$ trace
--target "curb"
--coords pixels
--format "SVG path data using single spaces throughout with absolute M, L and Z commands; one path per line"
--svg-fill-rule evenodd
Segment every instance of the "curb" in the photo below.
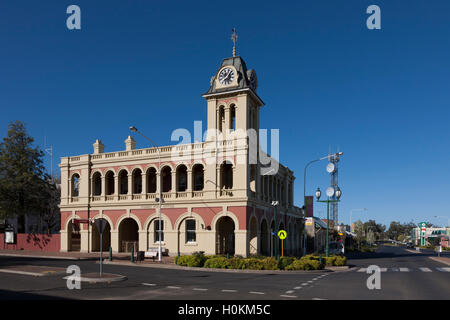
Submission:
M 78 280 L 82 282 L 95 283 L 108 283 L 112 282 L 123 281 L 127 279 L 127 277 L 125 276 L 114 274 L 108 274 L 110 275 L 117 276 L 113 278 L 99 278 L 83 277 L 82 275 L 77 279 L 71 278 L 74 276 L 68 276 L 62 278 L 65 280 L 69 279 L 74 280 Z
M 286 270 L 252 270 L 230 269 L 211 268 L 189 267 L 170 265 L 146 264 L 139 264 L 128 262 L 117 262 L 103 261 L 103 264 L 115 265 L 137 267 L 166 269 L 190 271 L 211 272 L 236 273 L 265 274 L 304 274 L 314 274 L 328 272 L 346 272 L 352 270 L 347 265 L 345 269 L 334 269 L 327 268 L 320 270 L 313 270 L 309 271 L 303 270 L 290 271 Z
M 442 263 L 446 265 L 450 266 L 450 258 L 449 261 L 442 260 L 438 257 L 429 257 L 431 260 Z
M 72 260 L 88 260 L 93 258 L 72 257 L 54 256 L 48 256 L 30 255 L 12 254 L 10 254 L 0 253 L 0 256 L 18 257 L 33 258 L 53 259 Z
M 7 273 L 23 275 L 35 276 L 38 277 L 45 276 L 46 274 L 30 272 L 21 271 L 11 270 L 0 269 L 0 272 Z

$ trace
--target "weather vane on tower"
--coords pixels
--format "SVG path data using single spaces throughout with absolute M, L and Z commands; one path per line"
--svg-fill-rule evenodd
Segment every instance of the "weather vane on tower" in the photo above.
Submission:
M 233 57 L 237 56 L 236 55 L 236 44 L 238 36 L 237 35 L 235 28 L 233 28 L 232 31 L 233 32 L 232 35 L 231 40 L 232 38 L 233 44 Z

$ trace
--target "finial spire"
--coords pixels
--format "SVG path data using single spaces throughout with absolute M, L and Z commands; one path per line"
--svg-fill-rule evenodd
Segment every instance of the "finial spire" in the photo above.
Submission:
M 235 28 L 233 28 L 232 31 L 233 32 L 232 35 L 231 40 L 232 38 L 233 44 L 233 57 L 237 56 L 236 55 L 236 44 L 238 36 L 237 35 Z

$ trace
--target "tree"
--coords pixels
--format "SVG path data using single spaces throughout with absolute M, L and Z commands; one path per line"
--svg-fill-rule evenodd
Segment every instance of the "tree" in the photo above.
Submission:
M 358 248 L 360 248 L 361 242 L 363 240 L 364 232 L 364 226 L 360 219 L 354 223 L 354 231 L 357 236 Z
M 45 222 L 46 233 L 50 234 L 52 229 L 59 225 L 59 221 L 60 211 L 58 206 L 60 202 L 60 185 L 56 179 L 52 179 L 46 182 L 42 191 L 42 201 L 40 205 L 40 209 L 39 214 L 41 221 Z M 42 233 L 42 227 L 41 230 Z
M 33 147 L 34 139 L 27 134 L 24 124 L 18 120 L 9 124 L 7 137 L 5 137 L 0 145 L 0 219 L 15 217 L 22 218 L 28 214 L 37 214 L 41 212 L 44 207 L 54 206 L 55 199 L 52 200 L 48 199 L 50 188 L 49 184 L 50 178 L 45 172 L 45 168 L 43 164 L 44 153 L 37 147 Z

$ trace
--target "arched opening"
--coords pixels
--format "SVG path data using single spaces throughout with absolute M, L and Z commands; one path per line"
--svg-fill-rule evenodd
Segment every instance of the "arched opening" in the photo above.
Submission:
M 267 223 L 265 219 L 264 219 L 261 224 L 261 228 L 260 245 L 260 251 L 262 255 L 266 255 L 266 256 L 270 255 L 269 244 L 269 232 Z
M 106 253 L 109 249 L 111 245 L 111 229 L 108 221 L 104 227 L 102 234 L 102 251 Z M 100 234 L 96 224 L 94 223 L 92 226 L 92 252 L 99 252 L 100 250 Z
M 236 108 L 234 104 L 233 103 L 230 107 L 230 129 L 234 131 L 236 130 Z
M 157 187 L 157 180 L 156 169 L 152 167 L 147 170 L 147 192 L 150 193 L 156 193 Z
M 80 226 L 81 225 L 72 223 L 72 219 L 68 224 L 67 231 L 68 251 L 80 251 L 81 247 Z
M 187 168 L 185 165 L 181 165 L 177 167 L 176 172 L 177 192 L 185 192 L 187 188 Z
M 250 255 L 257 255 L 258 253 L 258 241 L 257 236 L 258 238 L 257 231 L 257 221 L 255 217 L 253 217 L 250 222 L 249 239 L 249 251 Z
M 105 187 L 106 195 L 113 195 L 115 191 L 114 190 L 114 172 L 110 171 L 108 171 L 105 176 Z
M 140 169 L 136 169 L 133 171 L 132 178 L 132 182 L 133 188 L 132 193 L 135 194 L 141 194 L 142 192 L 142 172 Z
M 233 187 L 233 166 L 232 164 L 227 162 L 223 162 L 221 166 L 221 189 L 232 189 Z
M 79 195 L 79 186 L 80 178 L 79 174 L 75 174 L 72 176 L 71 183 L 72 193 L 72 197 L 78 197 Z
M 171 173 L 172 175 L 171 168 L 167 166 L 162 169 L 162 174 L 161 172 L 162 178 L 162 192 L 170 192 L 172 188 L 172 184 Z
M 128 194 L 128 174 L 126 170 L 123 170 L 119 172 L 119 194 Z
M 192 170 L 193 178 L 193 185 L 194 191 L 202 191 L 204 188 L 204 168 L 202 164 L 198 164 L 194 165 Z
M 219 107 L 218 118 L 218 130 L 221 132 L 223 132 L 223 128 L 225 128 L 225 114 L 224 107 L 222 106 Z
M 139 245 L 138 246 L 139 240 L 139 231 L 138 233 L 139 228 L 137 223 L 134 219 L 130 218 L 126 218 L 119 224 L 119 236 L 120 252 L 131 252 L 131 249 L 134 248 L 134 252 L 137 252 Z
M 100 196 L 101 194 L 101 187 L 102 189 L 101 182 L 101 176 L 100 172 L 95 172 L 92 178 L 92 188 L 93 196 Z
M 226 216 L 219 219 L 216 224 L 216 254 L 225 254 L 234 255 L 235 251 L 235 233 L 234 235 L 235 225 L 233 219 Z

